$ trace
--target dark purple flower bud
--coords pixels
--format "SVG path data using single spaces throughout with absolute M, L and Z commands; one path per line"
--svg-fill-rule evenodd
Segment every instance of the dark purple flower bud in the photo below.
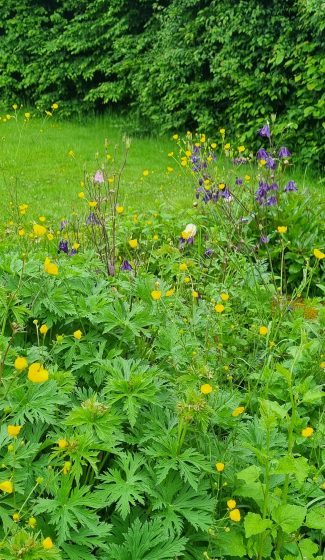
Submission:
M 276 183 L 272 183 L 268 188 L 268 190 L 271 190 L 278 191 L 279 188 L 277 184 Z
M 291 155 L 291 153 L 287 147 L 281 147 L 278 153 L 279 158 L 283 158 L 290 157 Z
M 93 179 L 94 183 L 104 184 L 104 176 L 102 171 L 100 170 L 98 170 L 95 174 L 94 178 Z
M 292 180 L 290 180 L 287 184 L 284 189 L 285 192 L 297 192 L 297 190 L 298 190 L 294 181 Z
M 260 238 L 260 242 L 261 244 L 265 244 L 269 243 L 269 237 L 267 236 L 262 235 Z
M 243 183 L 243 179 L 242 179 L 238 177 L 237 176 L 235 183 L 237 185 L 242 185 Z
M 267 200 L 266 205 L 269 206 L 273 206 L 277 205 L 277 198 L 274 196 L 267 198 Z
M 73 255 L 77 254 L 77 250 L 75 249 L 71 249 L 70 253 L 69 251 L 69 256 L 75 256 Z
M 66 220 L 62 220 L 60 224 L 60 231 L 62 231 L 67 227 L 68 223 L 68 221 Z
M 257 159 L 262 159 L 267 160 L 267 159 L 269 156 L 268 152 L 263 148 L 260 148 L 257 152 Z
M 204 254 L 205 257 L 208 258 L 212 256 L 214 252 L 215 251 L 211 248 L 210 248 L 206 249 L 206 250 Z
M 86 224 L 89 225 L 99 225 L 100 223 L 99 221 L 93 212 L 91 212 L 87 218 L 86 220 Z
M 67 254 L 68 254 L 68 241 L 62 240 L 59 243 L 58 249 L 58 253 L 63 252 Z
M 267 168 L 272 170 L 276 169 L 276 163 L 274 159 L 270 156 L 266 159 L 266 166 Z
M 131 271 L 133 270 L 131 265 L 128 260 L 123 260 L 122 264 L 121 265 L 121 270 L 124 271 Z
M 271 134 L 269 125 L 267 124 L 265 124 L 259 131 L 259 135 L 263 137 L 270 138 Z

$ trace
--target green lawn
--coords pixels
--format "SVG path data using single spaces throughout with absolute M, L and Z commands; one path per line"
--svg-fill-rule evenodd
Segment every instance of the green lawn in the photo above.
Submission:
M 29 122 L 24 122 L 22 114 L 16 123 L 15 119 L 0 123 L 1 152 L 0 167 L 0 195 L 6 209 L 10 199 L 29 204 L 34 217 L 39 213 L 62 217 L 73 208 L 78 206 L 78 194 L 85 170 L 92 173 L 98 168 L 96 157 L 101 161 L 104 156 L 104 146 L 105 138 L 109 140 L 110 151 L 113 155 L 115 146 L 121 146 L 121 141 L 128 127 L 127 122 L 113 118 L 94 119 L 86 123 L 58 121 L 55 117 L 44 120 L 32 117 Z M 132 141 L 127 164 L 122 185 L 121 202 L 134 210 L 141 211 L 160 208 L 180 210 L 191 205 L 194 198 L 194 184 L 189 175 L 168 156 L 169 151 L 177 149 L 172 138 L 164 138 L 150 137 L 144 138 L 134 137 Z M 308 176 L 302 171 L 296 170 L 291 174 L 301 188 L 305 186 L 312 187 L 317 185 L 317 181 Z M 174 172 L 167 172 L 167 166 L 173 166 Z M 144 177 L 142 172 L 149 169 L 149 176 Z

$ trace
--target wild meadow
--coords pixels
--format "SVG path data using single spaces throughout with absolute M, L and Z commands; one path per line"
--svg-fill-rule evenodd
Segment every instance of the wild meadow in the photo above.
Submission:
M 301 168 L 293 147 L 274 135 L 271 121 L 256 129 L 259 147 L 256 151 L 228 135 L 226 125 L 211 135 L 176 131 L 165 139 L 128 137 L 127 124 L 120 121 L 60 122 L 56 116 L 60 109 L 56 102 L 42 119 L 29 110 L 13 107 L 0 120 L 2 149 L 0 180 L 2 207 L 0 230 L 0 514 L 0 560 L 206 560 L 225 559 L 322 560 L 324 551 L 324 417 L 322 385 L 325 365 L 324 336 L 324 233 L 322 184 L 312 173 Z

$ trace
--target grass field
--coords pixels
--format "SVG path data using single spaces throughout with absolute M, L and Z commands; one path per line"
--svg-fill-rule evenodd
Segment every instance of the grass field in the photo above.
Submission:
M 107 138 L 109 142 L 109 151 L 113 155 L 115 146 L 121 147 L 123 137 L 128 130 L 128 123 L 114 118 L 93 119 L 88 122 L 64 122 L 50 118 L 43 120 L 33 117 L 27 122 L 20 115 L 17 120 L 13 119 L 1 123 L 0 193 L 6 208 L 10 199 L 14 198 L 20 203 L 28 203 L 36 213 L 43 212 L 45 207 L 50 209 L 52 215 L 61 217 L 77 203 L 77 195 L 85 171 L 92 173 L 97 169 L 104 156 L 104 143 Z M 134 210 L 140 211 L 161 208 L 179 210 L 190 206 L 193 200 L 193 183 L 187 173 L 167 155 L 176 147 L 172 138 L 149 137 L 145 138 L 134 137 L 132 141 L 122 185 L 122 203 Z M 301 188 L 305 186 L 319 188 L 319 179 L 311 176 L 306 170 L 297 168 L 291 174 Z M 144 169 L 149 171 L 149 176 L 143 176 Z M 167 167 L 172 167 L 173 171 L 168 172 Z

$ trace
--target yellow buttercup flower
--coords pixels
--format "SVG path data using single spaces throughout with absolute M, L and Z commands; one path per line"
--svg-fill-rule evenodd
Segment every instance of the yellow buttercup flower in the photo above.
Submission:
M 47 228 L 46 227 L 39 224 L 34 224 L 33 227 L 33 231 L 35 235 L 41 237 L 46 234 L 47 230 Z
M 314 249 L 313 251 L 313 255 L 317 258 L 316 259 L 320 260 L 325 258 L 325 253 L 324 253 L 318 249 Z
M 323 369 L 325 369 L 325 362 L 321 362 L 320 364 L 320 368 Z
M 41 325 L 40 330 L 39 328 L 40 333 L 44 335 L 44 337 L 47 333 L 49 329 L 47 325 L 46 324 L 42 324 L 44 325 Z
M 122 206 L 116 206 L 116 211 L 118 214 L 122 214 L 124 211 L 124 207 Z
M 229 295 L 228 293 L 221 293 L 220 296 L 222 301 L 228 301 L 230 296 Z
M 20 521 L 20 516 L 19 512 L 15 512 L 12 516 L 13 521 L 17 523 L 18 522 Z
M 80 340 L 82 338 L 83 334 L 81 330 L 78 330 L 74 331 L 73 335 L 76 340 Z
M 28 374 L 28 378 L 31 382 L 36 383 L 42 383 L 48 380 L 49 376 L 49 375 L 47 370 L 43 368 L 42 364 L 41 364 L 37 362 L 32 364 L 29 367 Z
M 230 414 L 234 417 L 236 417 L 240 415 L 245 411 L 245 407 L 241 406 L 239 407 L 238 407 Z
M 217 145 L 216 143 L 212 143 L 211 146 L 212 149 L 216 149 Z
M 229 514 L 230 519 L 235 522 L 239 522 L 241 518 L 240 510 L 238 509 L 234 509 L 230 511 Z
M 16 438 L 19 434 L 22 428 L 22 426 L 16 425 L 8 425 L 7 428 L 7 432 L 9 436 Z
M 200 388 L 201 393 L 205 395 L 209 394 L 213 391 L 213 387 L 209 384 L 203 384 Z
M 263 336 L 265 336 L 268 332 L 268 328 L 265 326 L 260 326 L 259 329 L 259 334 Z
M 199 297 L 199 293 L 197 291 L 193 290 L 192 293 L 192 297 L 195 299 Z
M 154 242 L 155 241 L 158 241 L 159 237 L 156 233 L 153 237 Z
M 90 208 L 95 208 L 97 205 L 98 204 L 97 201 L 89 201 L 88 204 Z
M 46 217 L 42 216 L 40 216 L 39 219 L 40 222 L 44 223 L 46 221 Z
M 225 133 L 225 129 L 223 128 L 222 127 L 219 131 L 221 135 L 224 135 Z
M 54 235 L 52 233 L 48 233 L 47 235 L 47 239 L 50 241 L 52 241 L 54 239 Z
M 278 226 L 277 229 L 278 233 L 283 234 L 285 234 L 287 231 L 287 226 Z
M 167 171 L 170 173 L 174 171 L 173 167 L 169 166 L 167 166 Z
M 215 465 L 215 467 L 218 473 L 219 472 L 223 472 L 225 468 L 225 464 L 221 462 L 217 462 Z
M 156 301 L 160 299 L 162 295 L 162 292 L 159 290 L 153 290 L 152 292 L 151 290 L 151 295 L 152 299 Z
M 25 230 L 24 228 L 20 228 L 18 231 L 18 235 L 21 237 L 25 236 Z
M 44 262 L 44 271 L 51 275 L 58 275 L 59 271 L 58 267 L 54 262 L 53 264 L 47 256 Z
M 78 194 L 78 196 L 80 199 L 84 199 L 85 197 L 85 193 L 82 191 L 81 190 Z
M 181 263 L 179 266 L 179 270 L 182 272 L 186 271 L 188 268 L 187 264 L 185 263 Z
M 175 290 L 175 288 L 173 288 L 171 289 L 166 291 L 165 295 L 166 297 L 170 297 L 174 294 Z
M 263 167 L 265 166 L 267 162 L 266 161 L 265 159 L 260 159 L 259 161 L 259 165 Z
M 231 499 L 227 501 L 227 505 L 230 510 L 235 509 L 237 504 L 236 505 L 236 501 L 233 499 Z
M 178 134 L 175 134 L 172 136 L 173 140 L 178 140 L 179 136 Z
M 246 180 L 244 181 L 248 181 L 246 182 L 250 181 L 251 177 L 249 175 L 245 175 L 244 179 Z
M 66 475 L 70 472 L 72 465 L 70 461 L 66 461 L 64 464 L 63 469 L 63 474 Z
M 188 277 L 188 276 L 184 278 L 184 283 L 188 284 L 188 282 L 189 284 L 191 280 L 190 277 Z
M 229 150 L 231 146 L 230 143 L 226 143 L 224 147 L 225 150 Z
M 42 545 L 45 550 L 49 550 L 53 548 L 54 546 L 52 539 L 49 537 L 48 537 L 43 540 Z
M 0 490 L 6 493 L 13 493 L 13 485 L 11 481 L 10 480 L 7 480 L 0 482 Z
M 29 112 L 25 112 L 24 115 L 27 120 L 30 118 L 31 114 Z
M 149 169 L 148 171 L 147 169 L 143 171 L 143 176 L 145 176 L 145 177 L 149 175 Z
M 24 357 L 17 357 L 15 360 L 14 365 L 15 369 L 19 371 L 21 371 L 27 368 L 28 364 L 27 359 Z
M 35 528 L 37 522 L 35 517 L 30 517 L 28 520 L 28 526 L 33 529 Z
M 243 153 L 245 150 L 245 146 L 242 145 L 238 147 L 238 151 L 239 153 Z
M 128 243 L 129 243 L 129 245 L 132 249 L 136 249 L 138 247 L 138 243 L 137 239 L 130 239 Z
M 57 103 L 53 103 L 51 106 L 52 110 L 57 110 L 59 106 Z
M 67 447 L 68 445 L 68 441 L 65 439 L 59 439 L 58 442 L 58 447 L 61 449 L 63 449 Z
M 301 431 L 301 435 L 306 438 L 308 438 L 312 436 L 314 432 L 314 429 L 311 427 L 306 427 Z
M 225 188 L 225 184 L 223 183 L 219 183 L 218 187 L 220 191 L 221 190 L 224 190 Z
M 221 313 L 224 312 L 225 308 L 224 305 L 220 304 L 216 304 L 214 308 L 214 309 L 217 313 Z

